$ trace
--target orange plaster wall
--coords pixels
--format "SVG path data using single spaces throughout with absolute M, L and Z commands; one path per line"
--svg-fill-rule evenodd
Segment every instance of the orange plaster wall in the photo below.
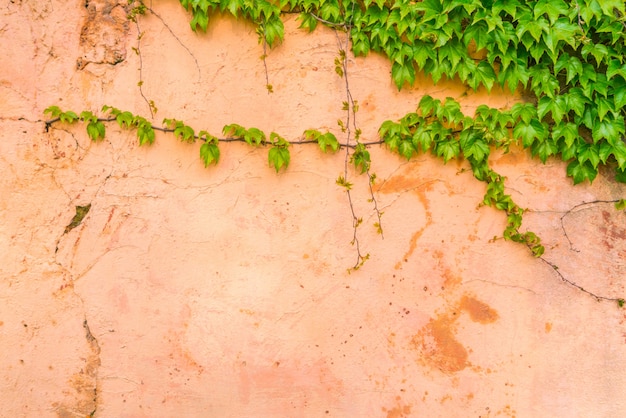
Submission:
M 266 151 L 239 144 L 222 144 L 220 165 L 205 169 L 198 157 L 198 145 L 184 144 L 161 132 L 152 147 L 139 147 L 133 134 L 108 124 L 106 140 L 91 144 L 82 126 L 55 125 L 46 133 L 42 110 L 55 103 L 66 109 L 97 111 L 105 104 L 145 115 L 150 113 L 137 88 L 140 64 L 144 94 L 158 106 L 154 124 L 169 116 L 218 135 L 225 124 L 238 123 L 296 139 L 309 127 L 337 132 L 346 90 L 333 70 L 338 44 L 334 32 L 321 28 L 311 35 L 298 30 L 295 18 L 287 17 L 285 43 L 269 52 L 267 66 L 274 93 L 268 96 L 261 53 L 252 25 L 215 15 L 206 35 L 190 32 L 186 13 L 175 0 L 156 1 L 151 5 L 167 25 L 153 14 L 140 19 L 142 63 L 136 54 L 137 28 L 113 0 L 78 2 L 20 0 L 8 2 L 0 11 L 0 32 L 4 48 L 0 58 L 0 267 L 0 417 L 381 417 L 614 417 L 626 414 L 626 315 L 612 303 L 601 303 L 560 281 L 553 270 L 518 244 L 491 239 L 503 233 L 504 214 L 480 205 L 485 187 L 473 179 L 465 161 L 443 164 L 424 154 L 408 162 L 377 146 L 371 148 L 375 195 L 383 216 L 384 239 L 376 234 L 366 179 L 352 173 L 354 208 L 365 221 L 358 231 L 363 250 L 372 256 L 360 270 L 347 274 L 356 258 L 347 196 L 334 182 L 343 171 L 344 154 L 322 155 L 314 145 L 293 147 L 289 170 L 277 174 L 267 166 Z M 490 156 L 495 170 L 507 176 L 508 191 L 521 206 L 529 208 L 524 224 L 544 238 L 547 257 L 573 282 L 608 298 L 625 296 L 626 215 L 607 204 L 583 205 L 565 216 L 566 211 L 583 202 L 624 198 L 626 190 L 601 174 L 592 185 L 571 186 L 560 161 L 542 165 L 518 150 Z M 460 99 L 469 115 L 479 103 L 508 107 L 516 98 L 502 94 L 472 93 L 453 83 L 430 84 L 425 78 L 401 93 L 392 85 L 387 60 L 374 55 L 349 61 L 350 91 L 361 106 L 356 119 L 366 141 L 376 140 L 379 124 L 413 110 L 423 94 Z M 78 227 L 66 231 L 78 205 L 92 208 Z

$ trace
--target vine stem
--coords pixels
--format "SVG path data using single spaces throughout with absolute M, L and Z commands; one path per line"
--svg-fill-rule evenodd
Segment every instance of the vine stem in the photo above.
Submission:
M 615 298 L 604 296 L 599 295 L 595 293 L 584 288 L 578 284 L 567 278 L 560 272 L 558 266 L 542 256 L 538 257 L 542 262 L 551 267 L 560 279 L 567 284 L 592 297 L 599 301 L 605 300 L 606 301 L 617 302 L 621 307 L 624 303 L 624 299 L 620 298 Z
M 134 23 L 135 23 L 137 30 L 137 46 L 135 50 L 138 56 L 139 60 L 139 81 L 138 83 L 140 94 L 148 106 L 150 113 L 152 118 L 154 118 L 154 102 L 149 100 L 145 95 L 143 89 L 143 60 L 141 50 L 141 39 L 143 35 L 141 31 L 138 19 L 136 19 Z
M 561 228 L 569 244 L 571 250 L 577 252 L 581 251 L 575 248 L 574 248 L 573 244 L 566 230 L 564 223 L 564 218 L 576 211 L 580 208 L 584 209 L 585 207 L 590 206 L 597 204 L 603 203 L 607 204 L 608 203 L 612 203 L 614 204 L 620 201 L 618 200 L 594 200 L 596 201 L 583 202 L 574 206 L 565 212 L 560 218 L 560 222 Z
M 317 140 L 288 140 L 287 142 L 292 145 L 318 144 Z M 42 122 L 45 126 L 46 133 L 52 125 L 60 121 L 60 117 L 56 117 Z M 218 141 L 226 143 L 233 142 L 240 142 L 245 143 L 246 141 L 242 138 L 234 137 L 236 138 L 217 138 Z M 156 131 L 167 133 L 173 133 L 175 129 L 153 125 L 149 126 Z M 380 145 L 384 144 L 384 140 L 377 140 L 379 141 L 361 142 L 361 145 L 367 146 Z M 347 143 L 339 143 L 340 147 L 354 149 L 357 145 L 353 143 Z M 97 121 L 102 122 L 112 122 L 116 121 L 116 118 L 112 117 L 105 118 L 97 118 Z M 205 138 L 194 133 L 194 138 L 204 142 Z

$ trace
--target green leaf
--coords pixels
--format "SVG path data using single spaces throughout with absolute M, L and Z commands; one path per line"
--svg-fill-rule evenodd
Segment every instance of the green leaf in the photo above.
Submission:
M 97 117 L 90 111 L 82 111 L 80 115 L 80 119 L 84 121 L 93 122 L 97 121 Z
M 600 0 L 599 3 L 603 13 L 608 16 L 613 17 L 615 16 L 615 8 L 623 17 L 624 13 L 624 8 L 625 6 L 623 0 Z
M 440 141 L 435 144 L 435 154 L 443 159 L 446 164 L 450 159 L 458 157 L 460 153 L 460 145 L 458 141 L 454 139 L 449 139 Z
M 53 118 L 56 118 L 60 116 L 62 112 L 62 110 L 58 107 L 59 106 L 53 105 L 48 107 L 44 110 L 44 114 L 51 114 L 49 115 Z
M 567 167 L 567 175 L 573 178 L 574 184 L 578 184 L 588 179 L 591 184 L 597 175 L 597 171 L 588 160 L 581 164 L 578 160 L 573 160 Z
M 576 56 L 571 56 L 566 53 L 561 53 L 555 65 L 555 73 L 558 74 L 561 70 L 565 69 L 566 73 L 566 83 L 569 84 L 574 77 L 583 72 L 583 66 L 580 60 Z
M 537 115 L 539 119 L 543 120 L 545 115 L 550 112 L 554 122 L 559 123 L 563 118 L 563 117 L 568 111 L 566 99 L 565 97 L 560 95 L 553 98 L 546 96 L 540 97 L 537 107 Z
M 590 53 L 595 59 L 598 66 L 607 58 L 609 53 L 608 49 L 605 45 L 601 44 L 591 43 L 591 42 L 584 45 L 581 51 L 581 55 L 586 58 Z
M 511 111 L 512 116 L 515 120 L 520 119 L 525 124 L 529 124 L 531 120 L 537 117 L 537 109 L 533 104 L 529 103 L 520 103 L 518 102 L 512 106 Z
M 562 0 L 539 0 L 534 7 L 534 15 L 535 19 L 543 14 L 547 14 L 549 18 L 551 23 L 554 24 L 560 15 L 566 16 L 570 10 L 568 5 Z
M 104 124 L 96 119 L 96 122 L 92 121 L 88 123 L 87 128 L 87 132 L 92 141 L 97 141 L 103 139 L 105 135 L 105 128 Z
M 529 124 L 519 123 L 515 126 L 513 130 L 513 134 L 515 138 L 521 138 L 524 149 L 525 148 L 531 147 L 536 140 L 543 141 L 547 137 L 548 131 L 547 125 L 543 123 L 536 119 L 532 119 Z
M 422 117 L 426 118 L 430 116 L 434 112 L 436 113 L 441 105 L 441 100 L 435 99 L 428 95 L 424 95 L 420 101 L 418 105 L 418 109 L 421 113 Z
M 116 115 L 116 120 L 120 127 L 123 128 L 130 128 L 134 123 L 134 118 L 133 114 L 127 111 L 123 111 L 125 112 L 121 112 Z
M 71 111 L 65 111 L 67 112 L 60 113 L 59 116 L 60 121 L 65 123 L 69 123 L 71 124 L 75 122 L 79 119 L 78 115 L 75 112 Z
M 410 61 L 406 63 L 401 64 L 395 61 L 392 66 L 392 78 L 399 90 L 403 87 L 405 83 L 409 85 L 413 84 L 415 80 L 415 69 Z
M 220 151 L 218 145 L 214 143 L 206 142 L 200 147 L 200 156 L 204 163 L 205 167 L 207 167 L 211 164 L 217 164 L 219 160 L 220 156 Z
M 578 87 L 570 89 L 570 91 L 564 95 L 565 97 L 567 108 L 574 111 L 579 117 L 583 115 L 586 107 L 590 102 L 590 101 L 585 95 L 582 89 Z
M 264 133 L 265 132 L 263 132 L 257 128 L 250 128 L 244 133 L 243 138 L 248 144 L 252 144 L 259 145 L 265 142 L 266 137 Z
M 281 19 L 276 17 L 267 21 L 263 26 L 263 30 L 264 38 L 271 49 L 277 40 L 282 41 L 284 37 L 284 27 L 283 23 Z
M 481 162 L 489 155 L 490 151 L 489 146 L 481 135 L 474 130 L 465 130 L 460 133 L 459 143 L 465 158 L 472 159 L 476 162 Z
M 274 167 L 277 173 L 283 167 L 287 168 L 289 164 L 290 160 L 290 155 L 289 151 L 286 147 L 278 146 L 273 146 L 269 151 L 268 155 L 268 159 L 269 165 Z
M 398 147 L 398 153 L 403 156 L 408 160 L 410 160 L 410 159 L 416 151 L 411 141 L 407 140 L 403 140 L 399 142 Z
M 431 147 L 434 141 L 434 139 L 431 133 L 431 129 L 426 125 L 419 125 L 415 131 L 412 138 L 412 142 L 415 149 L 417 151 L 420 147 L 423 152 L 427 152 Z
M 299 28 L 308 30 L 308 32 L 311 32 L 317 27 L 318 21 L 311 13 L 302 13 L 298 16 L 297 20 L 301 21 Z
M 614 143 L 622 138 L 619 135 L 623 135 L 625 131 L 624 120 L 621 116 L 606 118 L 604 120 L 594 123 L 592 129 L 592 135 L 594 142 L 597 142 L 603 138 L 612 143 Z
M 208 24 L 209 18 L 206 10 L 198 9 L 194 9 L 193 14 L 193 18 L 190 23 L 191 28 L 193 31 L 197 31 L 198 27 L 203 31 L 206 31 Z
M 484 61 L 482 61 L 476 66 L 476 71 L 473 75 L 469 81 L 469 85 L 476 91 L 481 84 L 486 87 L 487 91 L 491 91 L 493 85 L 497 78 L 493 69 L 491 65 Z
M 543 140 L 534 142 L 531 147 L 531 152 L 533 156 L 538 156 L 544 165 L 548 157 L 552 156 L 557 154 L 559 150 L 557 145 L 552 138 L 548 137 Z
M 155 134 L 154 130 L 149 122 L 142 118 L 137 120 L 137 134 L 139 141 L 140 145 L 148 144 L 152 144 L 155 139 Z
M 371 163 L 370 154 L 367 150 L 364 145 L 359 143 L 356 146 L 354 151 L 351 156 L 350 162 L 354 165 L 356 169 L 360 169 L 361 174 L 362 174 L 368 171 Z
M 329 147 L 333 152 L 338 152 L 340 145 L 336 137 L 332 133 L 328 132 L 328 133 L 321 135 L 316 139 L 322 151 L 326 153 Z
M 578 129 L 577 125 L 571 122 L 560 122 L 562 123 L 555 124 L 552 129 L 552 136 L 555 141 L 563 138 L 565 143 L 568 148 L 574 143 L 575 139 L 579 137 Z

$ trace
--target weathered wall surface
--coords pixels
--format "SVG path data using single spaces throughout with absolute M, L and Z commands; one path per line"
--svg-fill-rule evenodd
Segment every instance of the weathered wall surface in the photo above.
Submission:
M 0 411 L 2 417 L 544 417 L 615 417 L 626 413 L 626 315 L 612 303 L 601 303 L 559 280 L 552 269 L 519 245 L 491 238 L 502 233 L 504 215 L 479 205 L 485 190 L 459 161 L 444 166 L 426 155 L 407 162 L 378 147 L 371 148 L 377 201 L 383 211 L 384 240 L 375 233 L 366 180 L 353 175 L 355 208 L 364 218 L 360 242 L 371 257 L 361 270 L 347 274 L 356 259 L 347 196 L 334 182 L 343 169 L 343 154 L 322 155 L 315 145 L 293 147 L 291 167 L 278 175 L 267 165 L 266 150 L 224 143 L 218 167 L 203 168 L 197 146 L 177 142 L 172 135 L 159 134 L 153 147 L 139 147 L 133 134 L 109 124 L 106 140 L 91 144 L 82 126 L 55 125 L 46 133 L 42 111 L 54 103 L 65 109 L 98 111 L 104 103 L 148 116 L 150 112 L 137 87 L 141 72 L 144 95 L 158 107 L 155 124 L 169 116 L 214 133 L 233 122 L 296 139 L 308 128 L 336 130 L 336 120 L 342 117 L 343 81 L 334 74 L 335 34 L 325 29 L 306 35 L 288 18 L 286 41 L 267 56 L 268 74 L 275 92 L 268 96 L 261 53 L 252 25 L 216 16 L 207 34 L 191 33 L 186 13 L 175 0 L 153 2 L 154 12 L 134 23 L 125 20 L 124 1 L 6 1 L 0 10 L 0 243 Z M 626 216 L 608 204 L 575 205 L 626 197 L 626 189 L 600 175 L 593 185 L 571 186 L 559 161 L 542 165 L 519 152 L 492 156 L 496 170 L 508 176 L 509 193 L 530 211 L 525 223 L 543 237 L 549 258 L 571 281 L 608 298 L 625 296 Z M 422 83 L 400 94 L 391 84 L 388 63 L 379 56 L 350 60 L 350 90 L 362 106 L 357 118 L 365 140 L 374 140 L 381 121 L 398 118 L 415 107 L 422 95 L 465 97 L 466 112 L 485 99 L 494 106 L 506 106 L 511 97 L 470 93 L 455 85 Z M 68 228 L 79 205 L 91 208 L 78 227 Z M 136 53 L 138 29 L 141 33 L 141 63 Z

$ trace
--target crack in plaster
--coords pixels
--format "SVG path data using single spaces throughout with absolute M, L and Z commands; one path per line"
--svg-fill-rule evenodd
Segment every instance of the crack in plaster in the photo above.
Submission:
M 531 293 L 535 295 L 537 294 L 536 292 L 528 288 L 521 286 L 513 285 L 509 285 L 488 280 L 482 279 L 473 279 L 465 281 L 460 284 L 463 285 L 469 284 L 473 282 L 480 282 L 506 288 L 517 289 L 523 290 Z

